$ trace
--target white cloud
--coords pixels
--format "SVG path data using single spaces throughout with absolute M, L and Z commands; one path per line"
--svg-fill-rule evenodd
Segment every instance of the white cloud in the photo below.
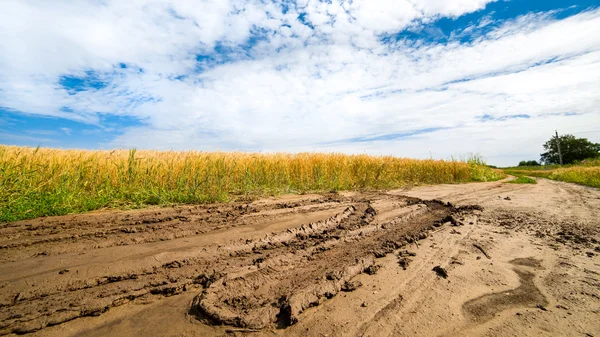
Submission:
M 483 8 L 490 0 L 352 1 L 306 1 L 282 13 L 279 4 L 259 1 L 56 1 L 51 2 L 7 0 L 0 3 L 0 48 L 7 52 L 0 53 L 0 106 L 28 113 L 61 117 L 98 124 L 102 115 L 138 117 L 143 124 L 127 128 L 107 146 L 189 149 L 234 149 L 276 151 L 305 151 L 316 150 L 376 153 L 423 157 L 444 157 L 469 152 L 480 152 L 499 165 L 520 159 L 536 159 L 541 141 L 525 149 L 519 145 L 544 136 L 556 128 L 569 132 L 581 131 L 579 126 L 600 123 L 600 37 L 594 33 L 600 25 L 600 10 L 588 11 L 559 21 L 546 14 L 531 14 L 509 22 L 470 43 L 418 44 L 402 41 L 387 46 L 380 41 L 379 34 L 397 32 L 419 22 L 427 22 L 442 16 L 454 17 Z M 107 86 L 71 94 L 59 84 L 61 76 L 84 76 L 90 70 Z M 230 62 L 220 64 L 204 63 L 212 67 L 198 72 L 197 54 L 209 54 L 216 45 L 231 49 Z M 415 130 L 444 127 L 448 129 L 406 138 L 367 142 L 343 142 L 348 139 L 407 133 Z M 238 47 L 263 28 L 268 33 L 249 51 Z M 530 115 L 529 119 L 505 119 L 512 115 Z M 483 115 L 505 120 L 481 121 Z M 306 12 L 304 24 L 297 17 Z
M 484 8 L 490 2 L 496 1 L 482 0 L 456 0 L 452 1 L 442 0 L 426 0 L 415 2 L 416 7 L 423 11 L 427 15 L 439 15 L 444 16 L 457 17 L 465 13 L 473 12 Z

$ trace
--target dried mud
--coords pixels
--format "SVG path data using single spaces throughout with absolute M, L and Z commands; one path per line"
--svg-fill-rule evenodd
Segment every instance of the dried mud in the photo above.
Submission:
M 24 259 L 30 262 L 52 257 L 71 257 L 83 254 L 104 253 L 111 247 L 137 247 L 246 226 L 250 223 L 261 225 L 271 222 L 281 224 L 288 216 L 290 225 L 259 238 L 243 238 L 217 245 L 207 245 L 191 252 L 189 257 L 150 264 L 142 263 L 142 268 L 114 268 L 104 264 L 105 274 L 94 274 L 95 270 L 79 270 L 78 265 L 46 264 L 43 271 L 31 279 L 17 274 L 1 285 L 3 289 L 0 304 L 0 333 L 28 333 L 86 316 L 98 316 L 112 308 L 140 298 L 154 295 L 171 296 L 194 289 L 200 293 L 191 304 L 190 313 L 207 324 L 222 324 L 245 328 L 283 327 L 296 323 L 303 311 L 333 297 L 355 276 L 374 267 L 375 259 L 426 237 L 429 230 L 451 215 L 466 212 L 438 201 L 428 201 L 406 197 L 375 194 L 356 198 L 328 195 L 291 202 L 214 205 L 130 212 L 104 213 L 42 219 L 6 224 L 0 229 L 2 260 L 12 265 Z M 391 218 L 380 221 L 378 217 L 388 217 L 387 213 L 378 214 L 377 207 L 387 207 L 394 212 Z M 315 214 L 329 218 L 305 223 L 305 218 Z
M 110 212 L 105 211 L 0 224 L 0 334 L 32 334 L 40 336 L 117 336 L 140 335 L 175 336 L 214 335 L 304 336 L 513 335 L 568 335 L 572 332 L 596 334 L 594 318 L 600 305 L 598 257 L 600 222 L 594 215 L 600 208 L 600 191 L 540 180 L 536 186 L 495 183 L 433 186 L 404 191 L 287 196 L 247 202 Z

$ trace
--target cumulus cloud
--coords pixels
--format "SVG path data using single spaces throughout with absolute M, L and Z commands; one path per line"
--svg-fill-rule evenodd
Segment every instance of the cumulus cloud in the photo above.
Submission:
M 175 149 L 282 151 L 335 151 L 443 158 L 467 152 L 480 152 L 496 163 L 506 164 L 520 156 L 536 157 L 537 147 L 522 148 L 518 145 L 546 135 L 554 128 L 581 131 L 579 126 L 599 122 L 600 37 L 593 31 L 600 26 L 600 10 L 592 9 L 558 20 L 550 13 L 529 13 L 507 20 L 466 43 L 452 38 L 443 43 L 402 38 L 400 33 L 408 28 L 422 27 L 444 16 L 453 19 L 485 8 L 489 0 L 312 1 L 181 1 L 37 1 L 5 0 L 0 5 L 0 63 L 0 107 L 19 113 L 58 117 L 108 127 L 102 123 L 105 116 L 125 117 L 137 121 L 132 125 L 122 125 L 116 138 L 97 146 Z M 468 33 L 489 25 L 489 17 L 464 28 Z

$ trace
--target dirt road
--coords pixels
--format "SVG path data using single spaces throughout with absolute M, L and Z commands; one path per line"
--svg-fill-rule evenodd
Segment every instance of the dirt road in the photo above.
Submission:
M 600 336 L 600 190 L 544 180 L 535 185 L 506 184 L 502 182 L 422 187 L 401 191 L 291 196 L 259 200 L 254 202 L 138 210 L 43 218 L 0 225 L 0 335 L 27 334 L 38 336 L 247 336 Z

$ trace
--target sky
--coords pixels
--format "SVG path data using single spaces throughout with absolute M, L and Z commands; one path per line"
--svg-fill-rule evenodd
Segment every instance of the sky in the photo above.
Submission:
M 490 165 L 513 166 L 521 160 L 538 160 L 544 143 L 557 131 L 600 142 L 600 3 L 596 0 L 297 0 L 76 0 L 1 0 L 0 5 L 0 144 L 89 149 L 131 148 L 169 150 L 289 152 L 337 152 L 439 159 L 462 158 L 473 152 L 484 157 Z

